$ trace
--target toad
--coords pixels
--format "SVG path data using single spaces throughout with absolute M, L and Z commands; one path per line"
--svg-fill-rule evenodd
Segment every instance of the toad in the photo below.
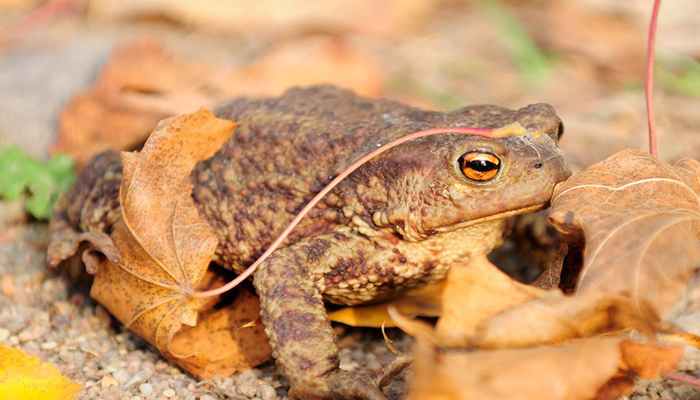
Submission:
M 295 399 L 385 399 L 379 387 L 368 376 L 339 369 L 338 347 L 323 303 L 357 305 L 399 296 L 405 291 L 444 279 L 451 264 L 467 262 L 473 256 L 490 252 L 502 239 L 506 217 L 546 208 L 555 185 L 571 175 L 556 144 L 562 132 L 561 122 L 551 105 L 536 104 L 517 110 L 487 105 L 472 106 L 446 113 L 416 109 L 393 101 L 368 99 L 331 86 L 291 89 L 278 98 L 235 100 L 221 107 L 217 116 L 240 123 L 234 133 L 215 155 L 197 165 L 190 176 L 194 188 L 191 194 L 201 216 L 208 222 L 220 240 L 213 262 L 239 273 L 257 259 L 297 213 L 320 190 L 351 163 L 384 143 L 414 132 L 439 127 L 499 128 L 518 121 L 530 133 L 495 139 L 452 133 L 425 137 L 399 145 L 371 160 L 347 177 L 320 202 L 284 242 L 254 273 L 253 283 L 261 302 L 262 320 L 277 363 L 290 385 L 289 397 Z M 117 152 L 101 154 L 87 167 L 52 221 L 52 231 L 68 226 L 79 231 L 111 231 L 113 222 L 120 217 L 118 194 L 122 171 Z

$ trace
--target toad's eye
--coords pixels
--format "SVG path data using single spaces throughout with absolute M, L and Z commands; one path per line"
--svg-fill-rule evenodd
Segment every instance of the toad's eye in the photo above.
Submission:
M 458 160 L 459 166 L 462 172 L 468 179 L 481 182 L 491 180 L 499 171 L 501 166 L 501 162 L 499 158 L 491 153 L 478 151 L 474 151 L 463 154 Z

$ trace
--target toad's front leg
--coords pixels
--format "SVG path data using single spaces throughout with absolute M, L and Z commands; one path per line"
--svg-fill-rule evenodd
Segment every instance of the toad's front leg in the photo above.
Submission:
M 320 291 L 313 278 L 312 265 L 319 262 L 318 253 L 311 249 L 318 249 L 321 239 L 309 239 L 278 251 L 258 268 L 255 274 L 254 284 L 260 298 L 262 319 L 278 365 L 290 384 L 289 395 L 291 399 L 346 399 L 385 400 L 385 397 L 369 376 L 339 369 L 338 349 L 330 321 L 327 316 Z

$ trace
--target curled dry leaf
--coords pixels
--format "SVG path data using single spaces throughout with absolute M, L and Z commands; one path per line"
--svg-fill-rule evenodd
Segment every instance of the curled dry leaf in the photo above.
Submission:
M 518 283 L 499 270 L 484 257 L 475 258 L 465 265 L 453 267 L 448 275 L 442 299 L 443 312 L 435 328 L 421 321 L 411 320 L 395 309 L 390 308 L 389 313 L 395 324 L 404 331 L 413 336 L 426 338 L 442 347 L 455 348 L 518 348 L 565 342 L 571 339 L 591 336 L 628 326 L 635 326 L 649 330 L 644 322 L 634 319 L 635 314 L 620 296 L 604 293 L 591 293 L 580 296 L 567 296 L 558 290 L 545 291 Z
M 602 386 L 617 372 L 620 359 L 620 347 L 616 341 L 587 341 L 558 348 L 548 347 L 538 347 L 526 349 L 467 352 L 446 352 L 424 341 L 418 341 L 414 362 L 414 374 L 408 389 L 407 400 L 424 399 L 448 400 L 467 399 L 492 400 L 508 399 L 513 400 L 555 400 L 590 399 L 594 397 L 597 389 Z
M 700 221 L 700 202 L 698 196 L 700 189 L 700 163 L 689 159 L 681 160 L 673 167 L 658 161 L 645 152 L 629 149 L 615 155 L 574 176 L 557 187 L 553 196 L 550 220 L 564 235 L 566 241 L 585 241 L 584 263 L 579 276 L 576 294 L 583 295 L 594 293 L 608 293 L 617 295 L 630 302 L 635 312 L 642 318 L 653 323 L 663 316 L 678 301 L 691 277 L 699 266 L 700 254 L 697 238 Z
M 233 305 L 219 309 L 212 309 L 213 299 L 192 299 L 191 293 L 222 282 L 206 272 L 218 241 L 206 222 L 200 219 L 190 196 L 191 186 L 189 175 L 197 161 L 211 156 L 230 135 L 235 126 L 233 122 L 216 119 L 209 111 L 203 110 L 197 113 L 165 120 L 160 123 L 140 153 L 122 153 L 122 161 L 124 173 L 120 194 L 122 218 L 115 226 L 111 238 L 122 257 L 119 263 L 104 262 L 98 269 L 90 295 L 107 308 L 118 320 L 159 349 L 164 356 L 197 376 L 209 377 L 215 374 L 223 375 L 255 365 L 266 360 L 270 354 L 261 327 L 238 329 L 246 323 L 257 318 L 259 311 L 257 300 L 249 296 L 239 296 Z M 214 335 L 212 340 L 192 340 L 209 334 Z M 257 353 L 241 354 L 234 351 L 257 349 Z M 232 351 L 236 354 L 222 360 L 222 355 Z M 205 324 L 197 323 L 202 316 Z M 182 329 L 184 325 L 194 328 Z
M 487 324 L 492 317 L 506 310 L 531 300 L 544 296 L 547 292 L 518 282 L 509 277 L 490 262 L 484 254 L 472 259 L 467 265 L 455 265 L 450 269 L 442 298 L 443 311 L 437 324 L 436 329 L 440 344 L 447 347 L 465 347 L 481 331 L 483 324 Z

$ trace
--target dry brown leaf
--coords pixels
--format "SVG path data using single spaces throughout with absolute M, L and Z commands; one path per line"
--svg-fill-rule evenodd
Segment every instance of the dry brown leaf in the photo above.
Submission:
M 313 27 L 317 30 L 346 33 L 381 34 L 389 34 L 403 28 L 413 26 L 426 19 L 436 2 L 424 0 L 394 0 L 378 2 L 370 0 L 358 0 L 351 2 L 340 0 L 260 0 L 253 2 L 242 0 L 202 0 L 195 2 L 188 0 L 103 0 L 93 3 L 90 9 L 90 16 L 105 19 L 142 18 L 155 15 L 160 17 L 164 16 L 189 26 L 246 32 L 258 30 L 270 35 L 270 31 L 286 36 Z
M 579 277 L 576 293 L 580 295 L 592 293 L 611 293 L 631 301 L 636 313 L 653 324 L 678 301 L 699 264 L 700 256 L 697 235 L 700 224 L 700 202 L 698 196 L 700 163 L 694 160 L 680 160 L 674 168 L 660 162 L 644 152 L 630 149 L 621 152 L 571 178 L 557 187 L 553 196 L 550 220 L 564 234 L 567 241 L 579 241 L 585 236 L 584 264 Z
M 681 346 L 666 347 L 657 345 L 637 343 L 628 340 L 624 340 L 620 342 L 621 358 L 618 373 L 603 386 L 598 389 L 596 397 L 591 400 L 600 400 L 617 399 L 630 394 L 634 390 L 636 378 L 651 380 L 659 378 L 676 370 L 678 363 L 684 354 Z
M 259 299 L 250 291 L 240 288 L 234 302 L 221 309 L 211 302 L 205 307 L 198 309 L 197 326 L 182 326 L 172 338 L 168 348 L 174 354 L 197 354 L 194 356 L 173 361 L 184 369 L 196 376 L 205 379 L 215 376 L 227 376 L 257 366 L 270 359 L 271 353 L 267 338 L 261 324 L 249 324 L 260 316 Z M 226 283 L 220 279 L 201 286 L 206 289 L 220 286 Z
M 450 269 L 442 296 L 442 313 L 436 327 L 440 344 L 447 347 L 462 347 L 466 345 L 464 338 L 473 338 L 492 317 L 506 310 L 531 300 L 544 296 L 548 292 L 515 281 L 492 264 L 485 255 L 473 258 L 467 265 L 456 265 Z
M 389 314 L 396 325 L 405 332 L 413 336 L 426 338 L 440 346 L 452 348 L 518 348 L 565 342 L 572 339 L 592 336 L 633 326 L 648 332 L 652 330 L 644 321 L 638 321 L 625 298 L 607 293 L 589 293 L 574 297 L 565 295 L 557 290 L 548 292 L 521 284 L 513 280 L 495 267 L 485 257 L 475 259 L 465 266 L 453 266 L 448 276 L 442 304 L 443 311 L 435 328 L 421 321 L 411 319 L 399 310 L 390 308 Z
M 442 350 L 419 337 L 415 356 L 413 377 L 408 388 L 408 400 L 429 398 L 443 400 L 471 399 L 486 400 L 585 400 L 618 398 L 633 392 L 635 378 L 654 379 L 674 370 L 683 353 L 681 346 L 668 347 L 636 343 L 626 340 L 612 340 L 590 339 L 572 343 L 559 347 L 537 347 L 518 349 L 469 352 Z
M 290 86 L 318 83 L 333 83 L 351 88 L 364 95 L 375 96 L 382 90 L 383 78 L 374 61 L 351 44 L 329 37 L 305 37 L 272 49 L 246 66 L 236 69 L 174 58 L 166 53 L 156 42 L 148 40 L 134 43 L 117 50 L 101 72 L 95 85 L 89 90 L 73 97 L 60 117 L 57 140 L 51 148 L 52 152 L 66 151 L 82 166 L 94 155 L 107 149 L 133 150 L 142 144 L 160 119 L 194 111 L 203 106 L 212 107 L 232 97 L 248 95 L 277 95 Z
M 542 298 L 527 302 L 496 315 L 483 325 L 474 337 L 469 338 L 471 346 L 487 348 L 512 348 L 561 343 L 572 339 L 592 336 L 621 330 L 630 327 L 635 327 L 649 333 L 652 328 L 635 318 L 628 302 L 618 296 L 602 293 L 598 294 L 594 293 L 575 297 L 567 296 L 555 290 Z
M 60 117 L 57 140 L 52 147 L 52 152 L 68 151 L 79 164 L 85 164 L 93 155 L 107 149 L 133 150 L 142 144 L 159 121 L 167 117 L 194 111 L 203 106 L 213 106 L 218 98 L 224 98 L 229 93 L 221 90 L 230 81 L 222 81 L 220 85 L 213 85 L 207 80 L 212 68 L 199 64 L 178 62 L 165 54 L 158 44 L 152 41 L 142 41 L 117 50 L 101 72 L 95 84 L 89 91 L 76 95 L 68 104 Z
M 604 385 L 618 370 L 621 354 L 619 342 L 613 341 L 591 340 L 560 347 L 536 347 L 527 349 L 468 352 L 443 351 L 420 339 L 415 353 L 413 378 L 409 384 L 407 400 L 423 399 L 446 400 L 468 399 L 489 400 L 563 400 L 590 399 L 594 397 L 598 388 Z
M 629 372 L 642 379 L 654 379 L 676 370 L 677 365 L 684 353 L 682 346 L 674 346 L 666 347 L 655 345 L 634 342 L 626 340 L 621 343 L 622 357 L 622 361 L 624 365 L 621 369 Z
M 191 293 L 221 282 L 205 275 L 218 241 L 206 221 L 201 220 L 191 199 L 189 175 L 197 161 L 210 157 L 230 135 L 235 126 L 233 122 L 217 119 L 207 110 L 161 121 L 140 153 L 122 153 L 124 174 L 120 194 L 122 218 L 115 226 L 111 237 L 121 256 L 119 264 L 107 262 L 98 269 L 90 295 L 101 303 L 123 324 L 155 346 L 167 358 L 196 375 L 207 378 L 215 374 L 227 374 L 266 360 L 270 352 L 261 327 L 239 329 L 244 323 L 257 318 L 260 310 L 256 300 L 242 295 L 232 306 L 213 311 L 209 308 L 215 299 L 193 299 Z M 252 348 L 247 343 L 256 343 L 257 354 L 234 353 L 231 358 L 221 359 L 221 345 L 230 350 Z M 191 342 L 194 337 L 211 334 L 224 327 L 227 331 L 223 338 L 220 331 L 216 341 L 197 341 L 196 345 Z M 199 310 L 206 311 L 204 324 L 198 325 Z M 176 347 L 170 344 L 177 336 Z M 184 325 L 195 328 L 181 330 Z

